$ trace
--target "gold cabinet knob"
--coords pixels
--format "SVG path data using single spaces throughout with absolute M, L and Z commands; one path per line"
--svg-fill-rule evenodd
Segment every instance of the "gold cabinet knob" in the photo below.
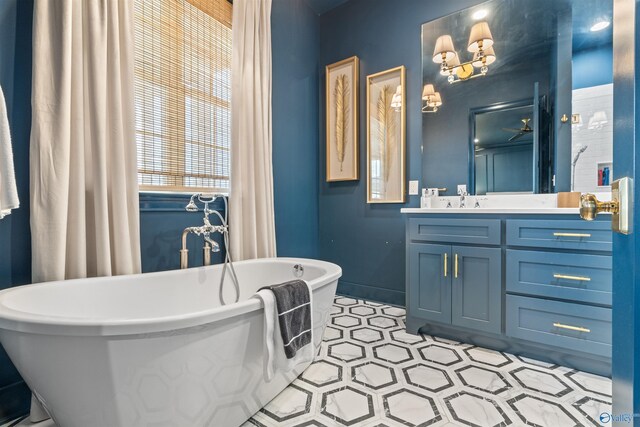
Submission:
M 590 221 L 594 220 L 598 214 L 603 212 L 618 213 L 619 207 L 619 201 L 602 202 L 598 200 L 594 194 L 582 194 L 580 200 L 580 217 L 585 220 Z

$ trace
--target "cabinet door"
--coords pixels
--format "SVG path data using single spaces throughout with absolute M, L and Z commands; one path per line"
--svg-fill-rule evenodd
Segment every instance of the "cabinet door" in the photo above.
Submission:
M 445 323 L 451 323 L 451 295 L 450 280 L 452 272 L 451 267 L 451 246 L 447 245 L 412 243 L 409 249 L 409 275 L 408 298 L 409 314 L 417 318 Z
M 459 326 L 495 333 L 501 333 L 502 306 L 501 289 L 502 256 L 500 248 L 469 247 L 452 246 L 452 324 Z

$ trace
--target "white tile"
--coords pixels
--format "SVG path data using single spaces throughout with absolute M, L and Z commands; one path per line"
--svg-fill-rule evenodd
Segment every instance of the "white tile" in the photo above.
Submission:
M 465 385 L 491 393 L 499 393 L 509 388 L 510 386 L 505 379 L 499 372 L 475 366 L 472 366 L 457 370 L 456 372 Z
M 580 425 L 580 423 L 564 408 L 558 404 L 551 401 L 530 396 L 526 396 L 512 404 L 515 410 L 519 413 L 521 420 L 531 424 L 546 427 L 571 426 Z
M 268 416 L 278 421 L 282 419 L 287 419 L 296 414 L 303 414 L 309 411 L 310 399 L 310 393 L 303 390 L 296 386 L 290 386 L 284 390 L 263 408 L 264 413 Z
M 480 347 L 474 347 L 463 350 L 468 356 L 471 360 L 485 364 L 495 367 L 500 367 L 505 366 L 513 362 L 503 354 L 493 350 L 487 349 Z
M 575 371 L 567 374 L 565 376 L 577 384 L 582 389 L 603 396 L 611 397 L 612 393 L 612 381 L 608 378 L 584 372 Z
M 387 307 L 381 308 L 384 315 L 395 317 L 402 317 L 406 315 L 406 310 L 403 308 L 391 306 Z
M 300 377 L 300 379 L 317 387 L 320 387 L 340 381 L 342 377 L 344 369 L 340 366 L 334 363 L 322 360 L 320 360 L 312 364 L 304 371 Z
M 380 341 L 384 339 L 384 335 L 381 331 L 366 327 L 363 328 L 355 329 L 350 332 L 350 335 L 354 340 L 366 343 L 371 343 Z
M 363 359 L 366 355 L 364 347 L 361 345 L 354 344 L 349 342 L 341 342 L 341 343 L 329 345 L 328 351 L 328 355 L 334 358 L 347 362 L 355 360 Z
M 383 329 L 387 329 L 399 326 L 397 320 L 389 317 L 381 316 L 375 316 L 367 318 L 367 323 L 372 326 Z
M 332 323 L 335 325 L 343 327 L 348 328 L 356 326 L 361 326 L 362 322 L 360 318 L 352 315 L 339 315 L 334 317 Z
M 372 307 L 364 306 L 358 306 L 354 307 L 349 307 L 349 312 L 356 315 L 361 316 L 368 316 L 376 314 L 376 310 Z
M 426 425 L 444 419 L 438 411 L 432 398 L 418 393 L 407 390 L 400 390 L 392 393 L 384 398 L 386 403 L 385 410 L 387 416 L 392 419 L 411 425 Z
M 322 411 L 325 415 L 333 418 L 341 422 L 351 423 L 356 421 L 361 422 L 373 418 L 375 414 L 371 395 L 350 387 L 346 387 L 337 391 L 323 394 L 323 406 Z
M 454 386 L 448 374 L 445 370 L 425 365 L 426 364 L 419 364 L 405 368 L 403 370 L 407 383 L 426 390 L 438 393 Z
M 435 363 L 442 365 L 449 366 L 462 361 L 461 358 L 456 350 L 436 344 L 431 344 L 427 346 L 419 348 L 419 352 L 424 361 Z
M 453 398 L 448 400 L 454 418 L 458 421 L 470 423 L 481 426 L 488 426 L 504 425 L 511 424 L 507 421 L 513 422 L 514 420 L 506 420 L 503 414 L 497 405 L 493 400 L 487 398 L 483 398 L 477 395 L 461 393 Z M 556 426 L 566 425 L 568 424 L 559 424 Z
M 389 332 L 391 339 L 398 342 L 408 344 L 412 344 L 425 343 L 428 339 L 423 335 L 419 335 L 421 334 L 416 335 L 407 333 L 404 329 L 394 330 Z
M 380 389 L 386 386 L 389 386 L 397 383 L 397 377 L 394 369 L 375 362 L 367 362 L 367 363 L 353 367 L 352 370 L 352 381 L 373 389 Z
M 524 387 L 530 390 L 536 391 L 556 397 L 560 397 L 570 392 L 571 390 L 569 386 L 551 372 L 544 372 L 538 369 L 533 369 L 528 367 L 524 367 L 511 371 L 510 374 Z
M 395 363 L 400 363 L 408 361 L 412 359 L 412 356 L 409 350 L 406 348 L 396 344 L 391 344 L 389 343 L 373 347 L 373 350 L 375 358 L 380 360 Z

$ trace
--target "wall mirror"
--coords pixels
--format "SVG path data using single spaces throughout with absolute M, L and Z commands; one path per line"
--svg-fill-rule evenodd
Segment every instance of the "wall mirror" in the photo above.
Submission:
M 538 117 L 534 115 L 534 105 L 532 99 L 527 99 L 522 101 L 495 104 L 491 106 L 477 108 L 472 110 L 470 127 L 471 131 L 473 153 L 471 158 L 473 174 L 469 188 L 473 189 L 475 194 L 482 195 L 489 193 L 502 192 L 518 193 L 535 191 L 534 182 L 538 182 L 538 170 L 533 168 L 534 154 L 537 150 L 538 130 Z
M 576 191 L 587 192 L 609 191 L 613 167 L 612 158 L 613 70 L 612 28 L 613 0 L 491 0 L 422 25 L 423 90 L 422 94 L 423 186 L 455 189 L 457 184 L 466 184 L 473 194 Z

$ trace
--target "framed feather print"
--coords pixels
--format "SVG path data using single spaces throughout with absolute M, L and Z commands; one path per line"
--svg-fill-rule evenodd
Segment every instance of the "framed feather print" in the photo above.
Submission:
M 359 58 L 354 56 L 326 66 L 326 178 L 327 182 L 338 181 L 359 180 L 358 155 L 358 99 L 359 77 Z
M 402 66 L 367 76 L 366 96 L 367 138 L 367 203 L 405 203 L 406 162 L 405 157 L 406 140 L 405 133 L 406 111 L 405 78 L 405 67 Z

